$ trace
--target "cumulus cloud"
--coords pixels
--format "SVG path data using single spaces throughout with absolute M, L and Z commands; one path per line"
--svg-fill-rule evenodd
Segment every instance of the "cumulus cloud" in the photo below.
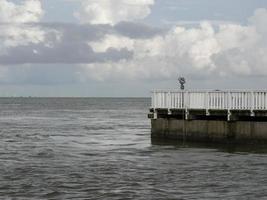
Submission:
M 135 27 L 139 27 L 139 31 L 144 33 L 133 37 L 142 39 L 145 38 L 150 38 L 155 35 L 160 35 L 163 31 L 159 29 L 152 29 L 148 26 L 142 25 L 138 26 L 137 24 L 124 22 L 119 28 L 108 25 L 81 25 L 58 23 L 53 24 L 45 23 L 32 24 L 26 23 L 16 24 L 16 27 L 12 24 L 0 24 L 0 28 L 3 30 L 0 34 L 1 41 L 0 42 L 0 47 L 3 49 L 0 52 L 0 64 L 10 65 L 13 64 L 38 63 L 64 63 L 68 64 L 79 63 L 99 63 L 113 61 L 118 61 L 122 59 L 131 59 L 133 47 L 130 48 L 130 42 L 133 41 L 127 32 L 127 29 L 132 29 L 131 26 Z M 99 41 L 101 41 L 102 46 L 98 46 Z M 105 45 L 103 45 L 103 41 L 107 41 Z M 128 46 L 125 44 L 129 42 Z
M 115 80 L 120 79 L 131 80 L 168 80 L 176 77 L 180 74 L 199 78 L 239 76 L 267 76 L 267 30 L 266 26 L 267 20 L 267 9 L 257 9 L 253 16 L 249 18 L 246 26 L 234 23 L 220 23 L 215 25 L 210 22 L 202 22 L 197 26 L 189 27 L 178 25 L 168 29 L 161 29 L 136 22 L 131 22 L 127 20 L 136 20 L 146 17 L 150 12 L 150 8 L 155 0 L 136 0 L 134 5 L 125 0 L 116 0 L 117 4 L 112 4 L 107 0 L 79 0 L 82 5 L 83 11 L 79 12 L 79 17 L 84 24 L 40 23 L 42 14 L 40 2 L 36 0 L 27 0 L 20 4 L 9 3 L 10 1 L 0 0 L 0 5 L 9 6 L 8 12 L 4 14 L 0 11 L 0 66 L 0 78 L 4 81 L 6 76 L 11 76 L 13 72 L 23 73 L 19 70 L 11 70 L 22 64 L 47 64 L 52 65 L 56 63 L 73 64 L 73 68 L 67 73 L 74 73 L 76 78 L 81 81 L 96 80 Z M 27 73 L 37 74 L 34 66 L 22 65 L 22 70 L 25 66 Z M 16 81 L 12 78 L 7 80 Z M 122 10 L 127 12 L 118 12 Z
M 43 11 L 41 6 L 41 2 L 38 0 L 25 0 L 20 4 L 16 4 L 10 1 L 4 0 L 0 0 L 0 29 L 1 27 L 0 36 L 0 54 L 7 54 L 7 48 L 14 47 L 22 45 L 35 44 L 45 41 L 45 32 L 38 27 L 34 26 L 28 23 L 34 23 L 39 22 L 43 14 Z
M 127 61 L 123 60 L 119 62 L 83 65 L 84 73 L 81 74 L 90 79 L 103 80 L 121 77 L 135 79 L 168 79 L 176 77 L 179 74 L 191 75 L 200 77 L 217 76 L 227 77 L 228 76 L 267 75 L 267 60 L 265 55 L 267 54 L 267 37 L 266 33 L 267 13 L 267 9 L 260 9 L 255 11 L 254 15 L 249 19 L 247 25 L 240 25 L 232 23 L 224 24 L 214 27 L 210 22 L 202 22 L 199 27 L 192 28 L 188 28 L 177 26 L 164 34 L 155 36 L 147 39 L 137 39 L 110 35 L 99 41 L 91 44 L 96 51 L 103 51 L 108 48 L 113 48 L 117 49 L 126 48 L 133 51 L 133 58 Z M 86 80 L 86 77 L 81 78 Z
M 74 15 L 83 23 L 100 24 L 111 24 L 113 25 L 121 21 L 130 21 L 142 19 L 149 15 L 151 11 L 150 8 L 154 3 L 154 0 L 136 0 L 132 1 L 126 0 L 77 0 L 81 2 L 81 10 Z
M 0 24 L 1 31 L 0 34 L 1 41 L 0 42 L 0 48 L 4 49 L 12 47 L 14 47 L 22 45 L 26 45 L 30 43 L 35 44 L 39 43 L 44 41 L 46 33 L 38 27 L 32 25 L 26 24 L 15 24 L 17 25 L 9 24 Z M 1 55 L 1 50 L 0 53 Z
M 31 63 L 43 63 L 41 64 L 60 63 L 72 64 L 79 63 L 99 63 L 112 61 L 114 62 L 123 59 L 130 59 L 132 56 L 132 52 L 130 48 L 126 48 L 125 45 L 121 45 L 121 48 L 117 48 L 117 46 L 121 41 L 122 38 L 129 40 L 123 33 L 111 26 L 101 25 L 85 25 L 63 24 L 52 24 L 41 23 L 37 24 L 18 24 L 14 26 L 11 24 L 0 24 L 4 31 L 0 34 L 2 51 L 0 51 L 0 64 L 9 65 Z M 95 42 L 104 40 L 110 36 L 114 37 L 110 34 L 114 34 L 118 35 L 113 39 L 116 44 L 112 45 L 107 44 L 106 47 L 99 50 L 94 44 Z M 117 40 L 120 34 L 121 39 Z M 17 27 L 20 31 L 15 31 Z M 9 26 L 13 31 L 9 30 Z
M 20 4 L 16 4 L 10 1 L 6 0 L 0 0 L 0 22 L 9 23 L 21 23 L 34 22 L 38 22 L 42 16 L 43 15 L 43 11 L 41 6 L 41 2 L 38 0 L 26 0 L 24 1 Z

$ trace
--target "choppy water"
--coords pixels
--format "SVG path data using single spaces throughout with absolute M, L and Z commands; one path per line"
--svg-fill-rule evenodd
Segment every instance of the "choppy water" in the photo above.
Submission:
M 147 115 L 150 99 L 60 98 L 1 98 L 0 106 L 0 199 L 142 199 L 146 200 L 163 199 L 267 199 L 267 155 L 264 148 L 241 149 L 233 147 L 226 148 L 190 145 L 166 144 L 159 142 L 150 142 L 150 125 Z

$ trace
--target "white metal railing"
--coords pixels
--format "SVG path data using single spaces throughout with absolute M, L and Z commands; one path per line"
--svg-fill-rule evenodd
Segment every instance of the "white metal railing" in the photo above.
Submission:
M 174 109 L 194 109 L 217 110 L 249 110 L 253 113 L 253 110 L 267 110 L 267 91 L 205 91 L 184 91 L 162 90 L 155 90 L 152 94 L 152 108 L 157 109 L 157 108 Z

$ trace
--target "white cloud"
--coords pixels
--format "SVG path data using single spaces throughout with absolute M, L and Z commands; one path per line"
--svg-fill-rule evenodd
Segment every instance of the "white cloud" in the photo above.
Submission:
M 25 23 L 30 23 L 39 22 L 43 14 L 43 11 L 41 6 L 41 2 L 38 0 L 25 0 L 20 4 L 16 4 L 10 1 L 4 0 L 0 0 L 0 26 L 1 30 L 0 35 L 1 40 L 0 43 L 0 54 L 4 54 L 8 47 L 13 47 L 21 45 L 26 45 L 30 43 L 36 44 L 44 41 L 45 32 L 38 27 L 33 26 Z
M 0 12 L 0 50 L 0 56 L 8 52 L 7 50 L 19 48 L 20 52 L 24 62 L 28 64 L 25 50 L 32 51 L 35 59 L 37 55 L 42 62 L 61 56 L 60 62 L 67 60 L 74 63 L 81 61 L 81 54 L 85 62 L 92 63 L 77 66 L 74 71 L 81 80 L 86 81 L 90 79 L 102 81 L 109 80 L 141 80 L 164 80 L 174 79 L 179 75 L 192 76 L 200 78 L 238 76 L 252 76 L 256 75 L 267 76 L 267 29 L 265 25 L 267 21 L 267 9 L 257 9 L 253 16 L 248 19 L 248 25 L 243 25 L 232 23 L 223 23 L 201 22 L 199 26 L 189 27 L 178 25 L 165 32 L 161 31 L 156 34 L 145 33 L 146 37 L 142 37 L 142 26 L 136 26 L 121 24 L 122 27 L 106 25 L 90 25 L 86 24 L 80 25 L 83 37 L 77 40 L 79 30 L 69 33 L 72 37 L 67 37 L 63 40 L 65 32 L 55 31 L 56 26 L 40 25 L 31 22 L 40 22 L 43 11 L 39 11 L 38 1 L 30 0 L 18 5 L 8 1 L 0 0 L 0 5 L 9 6 L 8 12 L 4 14 Z M 141 19 L 149 14 L 151 6 L 155 0 L 137 0 L 134 5 L 130 5 L 128 0 L 116 0 L 117 4 L 112 4 L 107 0 L 90 0 L 84 1 L 80 0 L 85 10 L 78 15 L 83 22 L 102 24 L 106 23 L 115 24 L 120 21 Z M 53 44 L 56 47 L 48 57 L 42 57 L 42 46 L 53 48 Z M 0 68 L 0 78 L 4 80 L 5 75 L 12 76 L 7 66 Z M 73 56 L 66 58 L 65 49 Z M 96 59 L 90 58 L 95 53 L 100 56 Z M 92 7 L 96 5 L 97 9 L 91 12 Z M 125 50 L 128 56 L 121 56 Z M 90 50 L 91 54 L 86 53 L 85 49 Z M 31 9 L 34 14 L 28 14 Z M 64 28 L 58 26 L 58 31 Z M 26 71 L 31 74 L 31 69 Z M 126 12 L 118 12 L 125 9 Z M 135 37 L 138 33 L 140 37 Z M 57 47 L 56 42 L 60 43 Z M 0 10 L 4 8 L 0 6 Z
M 172 29 L 166 34 L 147 39 L 131 39 L 123 38 L 119 43 L 121 36 L 114 35 L 107 37 L 103 40 L 92 45 L 97 50 L 102 51 L 108 48 L 112 48 L 119 49 L 125 47 L 135 52 L 132 60 L 122 60 L 118 62 L 98 63 L 83 66 L 82 80 L 87 78 L 99 80 L 114 79 L 167 79 L 174 78 L 180 74 L 199 77 L 218 76 L 241 76 L 267 75 L 267 37 L 266 33 L 267 13 L 267 9 L 258 9 L 255 13 L 249 20 L 248 25 L 228 24 L 224 24 L 214 27 L 208 22 L 202 22 L 198 28 L 188 28 L 177 26 Z
M 29 25 L 23 24 L 18 24 L 14 25 L 10 24 L 3 24 L 5 25 L 0 25 L 2 31 L 0 32 L 0 36 L 2 39 L 0 43 L 0 48 L 2 45 L 2 48 L 13 47 L 21 45 L 26 45 L 30 43 L 35 44 L 39 43 L 44 41 L 45 37 L 45 32 L 37 27 Z
M 45 46 L 54 46 L 47 39 L 48 36 L 52 34 L 58 39 L 54 41 L 60 40 L 60 32 L 48 28 L 46 29 L 42 28 L 37 24 L 41 19 L 43 15 L 44 11 L 42 10 L 41 1 L 37 0 L 24 0 L 19 3 L 15 3 L 11 1 L 5 0 L 0 0 L 0 51 L 0 56 L 8 56 L 10 49 L 13 49 L 17 47 L 21 47 L 26 49 L 27 46 L 36 45 L 41 43 Z M 0 82 L 9 82 L 10 80 L 17 81 L 16 77 L 19 76 L 18 75 L 12 67 L 6 65 L 4 66 L 0 66 Z M 19 66 L 20 71 L 19 77 L 24 76 L 25 66 Z M 27 71 L 29 72 L 32 66 L 27 65 Z M 16 59 L 16 57 L 13 58 Z
M 218 52 L 220 48 L 218 42 L 214 38 L 215 33 L 211 26 L 207 23 L 203 23 L 199 29 L 186 29 L 182 27 L 176 27 L 169 31 L 166 35 L 158 36 L 148 39 L 131 39 L 130 42 L 122 42 L 119 46 L 112 46 L 115 35 L 110 42 L 106 41 L 109 37 L 104 40 L 102 44 L 100 43 L 94 44 L 99 48 L 107 47 L 106 44 L 110 44 L 108 48 L 118 48 L 123 43 L 127 49 L 129 43 L 131 48 L 130 49 L 134 51 L 134 58 L 131 60 L 125 60 L 115 63 L 92 64 L 83 67 L 87 71 L 87 75 L 91 78 L 99 80 L 123 78 L 128 79 L 167 79 L 178 74 L 183 72 L 190 73 L 193 71 L 206 72 L 213 70 L 214 66 L 211 59 L 212 54 Z M 119 41 L 120 36 L 117 36 Z
M 74 15 L 83 23 L 100 24 L 111 24 L 113 25 L 121 21 L 129 21 L 142 19 L 149 15 L 151 11 L 150 7 L 154 4 L 154 0 L 130 0 L 132 1 L 126 0 L 78 0 L 81 1 L 81 10 Z
M 124 49 L 125 48 L 129 50 L 133 50 L 134 40 L 124 36 L 118 36 L 120 37 L 113 35 L 106 35 L 104 38 L 99 41 L 93 41 L 88 43 L 93 49 L 96 52 L 105 52 L 110 48 L 114 48 L 118 50 Z
M 42 16 L 43 15 L 43 11 L 41 6 L 41 2 L 38 0 L 26 0 L 19 4 L 12 3 L 11 1 L 4 0 L 0 0 L 0 22 L 9 23 L 21 23 L 34 22 L 38 22 Z

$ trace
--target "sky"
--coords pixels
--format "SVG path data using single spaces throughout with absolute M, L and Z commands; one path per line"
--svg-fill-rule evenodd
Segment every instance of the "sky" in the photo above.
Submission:
M 179 89 L 178 77 L 183 75 L 186 79 L 186 89 L 267 89 L 267 0 L 116 0 L 0 0 L 0 96 L 37 96 L 44 97 L 48 96 L 89 97 L 144 97 L 149 96 L 152 89 Z

